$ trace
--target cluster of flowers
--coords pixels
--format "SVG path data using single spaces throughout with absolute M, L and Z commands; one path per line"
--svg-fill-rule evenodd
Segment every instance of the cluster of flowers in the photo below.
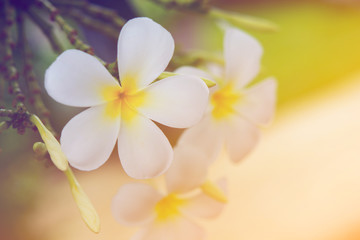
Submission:
M 142 179 L 152 178 L 165 173 L 166 193 L 142 183 L 131 183 L 121 186 L 113 201 L 112 209 L 114 217 L 122 224 L 144 226 L 132 239 L 142 240 L 191 239 L 204 239 L 204 232 L 193 221 L 193 217 L 215 217 L 220 213 L 226 201 L 224 180 L 220 179 L 214 183 L 208 182 L 207 173 L 208 169 L 215 161 L 224 148 L 233 162 L 239 162 L 257 143 L 259 136 L 258 126 L 269 124 L 274 111 L 276 88 L 276 81 L 271 78 L 247 88 L 248 84 L 259 72 L 262 49 L 257 41 L 240 30 L 229 28 L 225 29 L 224 50 L 224 66 L 212 64 L 206 65 L 208 72 L 188 66 L 177 69 L 174 75 L 160 80 L 156 80 L 171 60 L 174 50 L 174 41 L 170 33 L 158 24 L 147 18 L 136 18 L 127 22 L 121 31 L 118 41 L 118 61 L 119 81 L 113 77 L 95 57 L 78 50 L 68 50 L 61 54 L 45 73 L 45 87 L 49 95 L 58 102 L 71 106 L 88 108 L 70 120 L 63 129 L 60 140 L 62 149 L 71 166 L 81 170 L 93 170 L 101 166 L 109 157 L 116 143 L 121 163 L 126 173 L 133 178 Z M 164 134 L 153 121 L 175 128 L 188 128 L 181 136 L 174 150 Z M 214 83 L 210 90 L 203 80 Z

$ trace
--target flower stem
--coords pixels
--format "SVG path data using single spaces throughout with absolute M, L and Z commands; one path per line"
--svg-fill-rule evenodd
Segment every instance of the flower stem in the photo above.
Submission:
M 67 9 L 61 12 L 63 13 L 80 23 L 87 27 L 88 27 L 103 33 L 108 36 L 116 40 L 118 38 L 121 27 L 117 27 L 113 26 L 107 22 L 92 18 L 92 17 L 85 14 L 81 11 L 77 9 Z
M 36 113 L 40 115 L 40 117 L 44 124 L 50 132 L 56 136 L 56 132 L 54 130 L 51 125 L 50 118 L 50 112 L 45 105 L 41 96 L 41 88 L 37 80 L 33 71 L 32 54 L 27 41 L 25 33 L 24 24 L 21 18 L 18 24 L 19 34 L 18 36 L 19 40 L 19 44 L 23 54 L 24 63 L 23 64 L 23 75 L 26 82 L 26 85 L 28 89 L 30 97 L 29 96 L 29 101 L 34 107 Z
M 54 30 L 53 26 L 46 21 L 41 17 L 40 17 L 36 11 L 33 7 L 29 7 L 31 8 L 27 9 L 27 13 L 28 15 L 31 19 L 39 28 L 44 34 L 49 42 L 54 52 L 59 53 L 60 53 L 64 50 L 63 49 L 59 41 L 54 32 Z
M 25 97 L 20 88 L 19 81 L 18 83 L 19 78 L 19 74 L 16 66 L 14 61 L 13 50 L 15 47 L 15 43 L 12 38 L 12 27 L 15 27 L 16 23 L 16 16 L 15 11 L 6 0 L 4 4 L 5 6 L 5 25 L 1 34 L 0 41 L 1 45 L 4 46 L 5 51 L 5 55 L 3 59 L 4 64 L 5 68 L 3 73 L 5 77 L 9 82 L 9 93 L 14 96 L 14 104 L 17 109 L 21 109 L 26 110 L 24 103 Z
M 204 13 L 208 12 L 209 8 L 210 8 L 209 1 L 210 0 L 190 0 L 186 1 L 176 0 L 150 0 L 153 2 L 159 5 L 161 5 L 168 9 L 187 10 L 195 10 L 195 11 Z
M 188 65 L 197 66 L 203 65 L 205 63 L 212 62 L 221 65 L 225 64 L 224 63 L 224 59 L 216 54 L 206 51 L 199 50 L 196 50 L 188 52 L 185 53 L 181 52 L 177 52 L 177 53 L 173 58 L 171 62 L 171 67 L 175 69 L 179 67 L 180 66 Z
M 125 21 L 122 17 L 117 14 L 117 12 L 111 9 L 100 6 L 90 3 L 87 1 L 68 1 L 59 0 L 55 1 L 51 1 L 57 6 L 62 7 L 64 8 L 71 9 L 77 8 L 84 13 L 88 15 L 92 19 L 99 19 L 106 22 L 111 23 L 116 29 L 117 27 L 120 32 L 120 30 L 125 23 Z
M 63 17 L 59 14 L 59 10 L 50 2 L 46 0 L 37 0 L 40 6 L 44 7 L 44 8 L 50 15 L 50 20 L 55 22 L 59 25 L 62 30 L 66 35 L 71 44 L 76 48 L 92 55 L 94 55 L 94 52 L 92 48 L 81 40 L 78 35 L 78 32 L 65 21 Z

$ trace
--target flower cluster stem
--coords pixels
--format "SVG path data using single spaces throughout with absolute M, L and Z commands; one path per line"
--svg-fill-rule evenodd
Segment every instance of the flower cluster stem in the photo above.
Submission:
M 55 53 L 60 53 L 64 50 L 63 49 L 56 35 L 55 34 L 53 26 L 44 19 L 38 15 L 38 14 L 34 8 L 32 7 L 28 9 L 27 12 L 28 15 L 31 19 L 39 28 L 44 34 L 49 42 L 52 48 Z
M 190 0 L 186 1 L 176 0 L 150 0 L 153 2 L 159 5 L 161 5 L 168 9 L 187 10 L 194 10 L 198 12 L 204 13 L 208 12 L 210 8 L 209 1 L 210 0 Z
M 29 94 L 29 103 L 34 106 L 35 111 L 40 117 L 42 121 L 49 131 L 56 136 L 57 135 L 51 124 L 50 117 L 50 112 L 45 105 L 41 96 L 41 88 L 37 80 L 33 71 L 32 54 L 27 41 L 25 33 L 24 24 L 21 18 L 18 24 L 18 30 L 19 46 L 23 53 L 23 74 Z
M 121 27 L 115 27 L 110 24 L 106 22 L 101 21 L 85 14 L 80 10 L 78 9 L 65 9 L 67 10 L 61 12 L 75 20 L 81 24 L 87 27 L 103 33 L 113 39 L 117 39 L 119 34 L 118 34 L 121 29 Z
M 125 20 L 117 14 L 117 12 L 111 9 L 92 4 L 87 1 L 71 1 L 55 0 L 57 1 L 52 1 L 56 6 L 66 8 L 64 9 L 71 7 L 71 9 L 76 8 L 77 8 L 84 13 L 90 17 L 90 19 L 98 19 L 111 24 L 112 25 L 119 31 L 125 23 Z
M 16 14 L 14 9 L 10 5 L 6 0 L 4 4 L 5 6 L 5 25 L 1 34 L 0 41 L 1 45 L 5 48 L 5 52 L 2 63 L 3 62 L 5 66 L 5 70 L 1 72 L 5 75 L 5 77 L 8 81 L 9 86 L 8 90 L 10 94 L 14 95 L 14 100 L 13 105 L 19 110 L 26 110 L 24 103 L 25 97 L 20 88 L 19 81 L 18 83 L 19 77 L 19 73 L 16 66 L 14 61 L 13 50 L 15 47 L 15 42 L 13 41 L 11 32 L 16 23 Z
M 94 55 L 94 52 L 92 48 L 81 40 L 78 35 L 78 33 L 74 28 L 69 25 L 59 13 L 59 11 L 50 1 L 46 0 L 38 0 L 39 6 L 42 6 L 50 15 L 50 20 L 55 22 L 59 25 L 62 30 L 66 35 L 70 43 L 76 48 L 92 55 Z

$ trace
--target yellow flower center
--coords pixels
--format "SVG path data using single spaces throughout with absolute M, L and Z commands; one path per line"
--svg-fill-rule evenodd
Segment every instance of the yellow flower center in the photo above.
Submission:
M 179 207 L 185 203 L 185 200 L 178 197 L 177 195 L 173 194 L 169 194 L 169 195 L 163 198 L 156 204 L 155 209 L 157 216 L 157 220 L 160 221 L 165 221 L 170 220 L 180 215 Z
M 136 113 L 135 109 L 140 106 L 144 104 L 146 99 L 145 95 L 146 95 L 144 91 L 134 91 L 133 88 L 117 86 L 113 86 L 109 87 L 104 87 L 102 91 L 102 95 L 107 102 L 108 102 L 106 106 L 105 112 L 105 116 L 111 119 L 116 119 L 120 115 L 122 119 L 127 122 L 131 122 Z
M 241 99 L 242 96 L 240 92 L 239 92 L 234 89 L 232 84 L 228 84 L 223 87 L 222 87 L 212 94 L 210 101 L 213 107 L 212 112 L 213 117 L 218 120 L 227 118 L 228 117 L 235 113 L 235 105 L 238 104 Z

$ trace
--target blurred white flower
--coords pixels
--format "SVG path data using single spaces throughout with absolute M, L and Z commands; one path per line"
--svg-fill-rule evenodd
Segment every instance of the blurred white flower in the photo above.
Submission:
M 227 28 L 225 33 L 224 46 L 224 56 L 225 64 L 224 69 L 217 65 L 208 65 L 210 74 L 196 68 L 188 66 L 180 68 L 175 72 L 186 75 L 198 76 L 214 80 L 218 84 L 210 92 L 208 111 L 200 122 L 196 125 L 186 130 L 179 140 L 177 145 L 183 145 L 199 149 L 207 154 L 208 164 L 215 160 L 224 146 L 231 160 L 238 163 L 256 144 L 259 138 L 259 131 L 257 126 L 268 124 L 271 120 L 274 113 L 276 98 L 276 89 L 277 85 L 275 79 L 269 78 L 255 85 L 248 87 L 245 86 L 258 74 L 260 67 L 260 61 L 262 54 L 262 47 L 254 38 L 243 32 L 234 28 Z
M 125 24 L 120 34 L 118 42 L 118 65 L 120 84 L 95 57 L 77 50 L 68 50 L 61 54 L 57 59 L 48 69 L 45 76 L 45 87 L 49 95 L 61 103 L 72 106 L 89 108 L 71 119 L 63 129 L 61 137 L 61 146 L 71 165 L 79 170 L 92 170 L 101 166 L 109 157 L 117 140 L 120 159 L 125 172 L 130 176 L 136 178 L 148 178 L 156 176 L 164 172 L 169 166 L 173 157 L 173 151 L 166 137 L 151 119 L 165 125 L 172 127 L 184 128 L 196 124 L 201 118 L 206 107 L 208 96 L 208 89 L 202 80 L 195 77 L 174 76 L 152 83 L 165 69 L 171 59 L 174 49 L 174 42 L 170 33 L 158 24 L 147 18 L 135 18 Z
M 210 196 L 206 193 L 200 190 L 201 184 L 203 180 L 203 174 L 207 172 L 204 167 L 196 169 L 199 174 L 181 175 L 183 171 L 182 167 L 187 169 L 196 168 L 187 157 L 194 152 L 187 152 L 183 148 L 177 158 L 179 151 L 175 150 L 175 156 L 174 161 L 169 170 L 165 175 L 166 179 L 167 189 L 166 193 L 162 193 L 150 186 L 142 183 L 132 183 L 123 185 L 114 198 L 112 204 L 112 211 L 113 215 L 118 222 L 122 224 L 142 227 L 131 240 L 199 240 L 204 239 L 205 235 L 204 231 L 200 226 L 195 223 L 194 218 L 215 218 L 220 214 L 226 203 Z M 225 194 L 226 183 L 224 178 L 217 182 L 217 187 Z

